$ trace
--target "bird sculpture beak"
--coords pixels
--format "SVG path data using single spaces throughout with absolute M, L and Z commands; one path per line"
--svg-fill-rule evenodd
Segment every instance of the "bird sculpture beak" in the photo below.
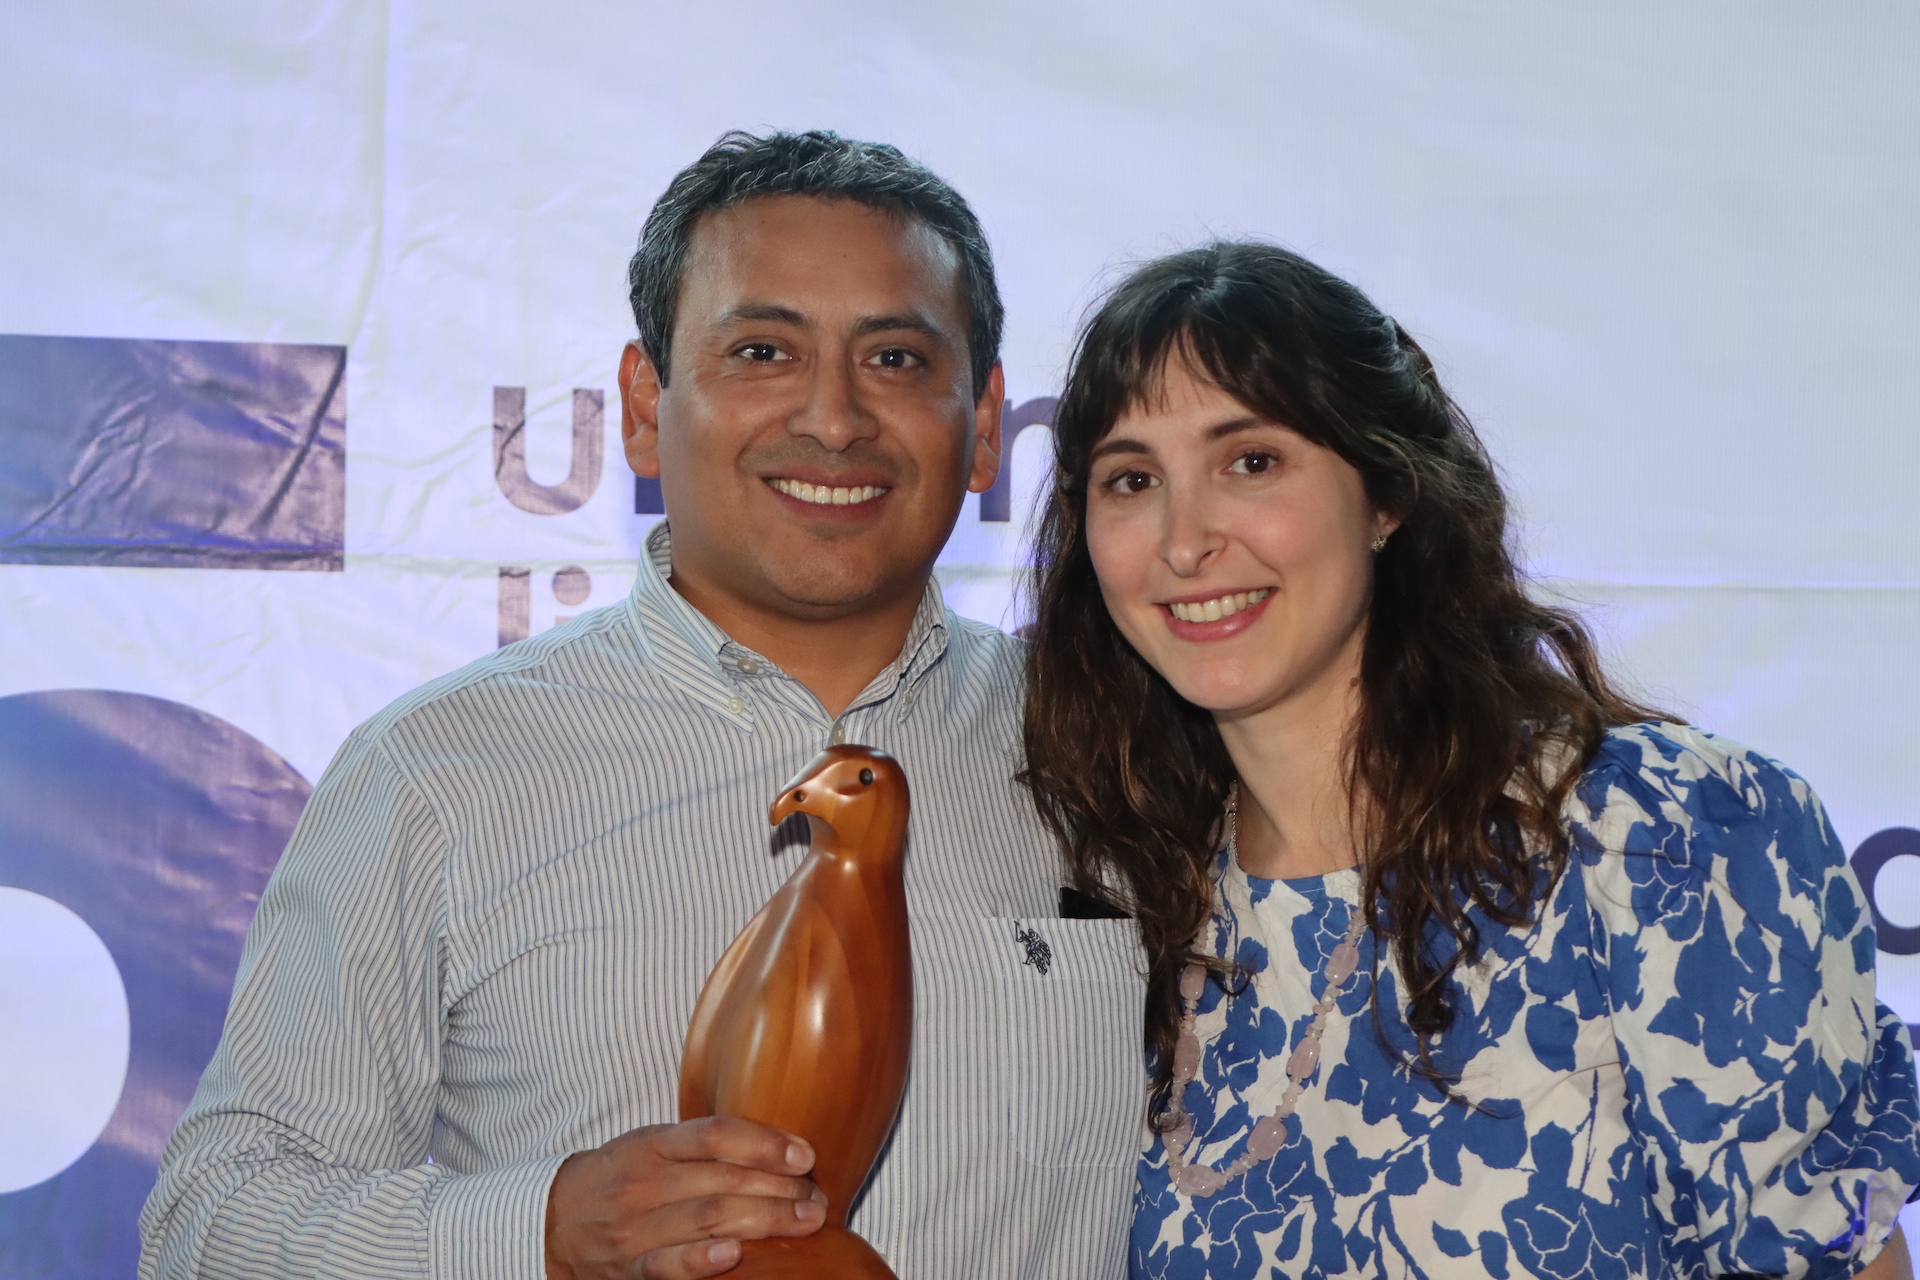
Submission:
M 818 803 L 826 797 L 816 795 L 822 788 L 818 777 L 833 764 L 833 753 L 830 749 L 810 761 L 788 781 L 773 803 L 770 810 L 770 824 L 777 826 L 795 813 L 806 812 L 817 818 L 823 812 Z
M 804 786 L 798 787 L 789 786 L 774 802 L 770 810 L 770 825 L 778 826 L 795 813 L 804 812 L 806 790 Z

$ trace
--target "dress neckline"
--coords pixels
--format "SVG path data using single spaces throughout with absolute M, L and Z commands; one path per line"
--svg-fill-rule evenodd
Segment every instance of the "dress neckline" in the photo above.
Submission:
M 1255 876 L 1245 871 L 1231 851 L 1224 849 L 1220 852 L 1225 866 L 1224 875 L 1235 882 L 1245 895 L 1243 900 L 1257 906 L 1278 891 L 1286 891 L 1310 903 L 1318 905 L 1332 898 L 1350 902 L 1359 900 L 1360 874 L 1357 866 L 1312 876 L 1287 878 L 1272 878 Z

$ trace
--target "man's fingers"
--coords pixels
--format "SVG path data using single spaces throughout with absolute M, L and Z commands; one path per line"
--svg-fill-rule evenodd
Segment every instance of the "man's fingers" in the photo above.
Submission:
M 673 1194 L 676 1200 L 691 1201 L 707 1198 L 746 1197 L 785 1201 L 824 1200 L 824 1195 L 809 1178 L 771 1174 L 720 1162 L 699 1162 L 677 1166 Z
M 637 1259 L 627 1273 L 630 1280 L 692 1280 L 724 1274 L 738 1263 L 741 1251 L 739 1242 L 727 1238 L 655 1250 Z
M 822 1224 L 827 1209 L 821 1201 L 810 1199 L 796 1200 L 726 1195 L 711 1195 L 665 1205 L 649 1216 L 648 1229 L 659 1237 L 680 1241 L 727 1239 L 743 1240 L 809 1234 Z
M 655 1151 L 665 1159 L 683 1161 L 721 1161 L 771 1173 L 797 1175 L 806 1173 L 813 1167 L 814 1152 L 804 1140 L 783 1130 L 737 1117 L 717 1116 L 677 1124 L 654 1132 L 651 1137 Z
M 681 1124 L 634 1130 L 562 1164 L 549 1191 L 547 1242 L 550 1274 L 601 1277 L 706 1276 L 723 1274 L 737 1264 L 736 1246 L 717 1242 L 808 1234 L 819 1226 L 826 1214 L 825 1196 L 805 1173 L 813 1161 L 812 1149 L 781 1129 L 734 1118 L 710 1118 Z
M 810 1234 L 824 1221 L 825 1207 L 822 1199 L 791 1200 L 733 1196 L 708 1196 L 667 1205 L 650 1216 L 649 1226 L 674 1239 L 694 1238 L 699 1242 L 654 1250 L 637 1259 L 628 1274 L 636 1280 L 680 1280 L 724 1274 L 739 1261 L 741 1240 Z

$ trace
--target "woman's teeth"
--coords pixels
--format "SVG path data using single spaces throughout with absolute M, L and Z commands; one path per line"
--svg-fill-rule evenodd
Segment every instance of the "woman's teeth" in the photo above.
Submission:
M 772 478 L 767 482 L 779 492 L 802 501 L 819 505 L 852 505 L 870 500 L 887 491 L 884 486 L 832 487 L 783 478 Z
M 1189 603 L 1176 602 L 1168 606 L 1175 618 L 1188 623 L 1214 622 L 1233 615 L 1267 598 L 1272 592 L 1271 588 L 1227 595 L 1204 601 Z

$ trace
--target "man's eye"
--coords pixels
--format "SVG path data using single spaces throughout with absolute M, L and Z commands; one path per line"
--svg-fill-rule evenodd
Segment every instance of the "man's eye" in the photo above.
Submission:
M 915 367 L 922 362 L 917 354 L 904 348 L 886 348 L 872 356 L 872 362 L 886 369 L 906 369 Z
M 1262 451 L 1250 451 L 1237 458 L 1228 470 L 1235 473 L 1250 475 L 1260 475 L 1268 473 L 1277 465 L 1278 459 L 1274 454 Z
M 736 353 L 751 361 L 760 362 L 768 362 L 778 359 L 781 354 L 779 348 L 769 343 L 754 343 L 745 345 Z

